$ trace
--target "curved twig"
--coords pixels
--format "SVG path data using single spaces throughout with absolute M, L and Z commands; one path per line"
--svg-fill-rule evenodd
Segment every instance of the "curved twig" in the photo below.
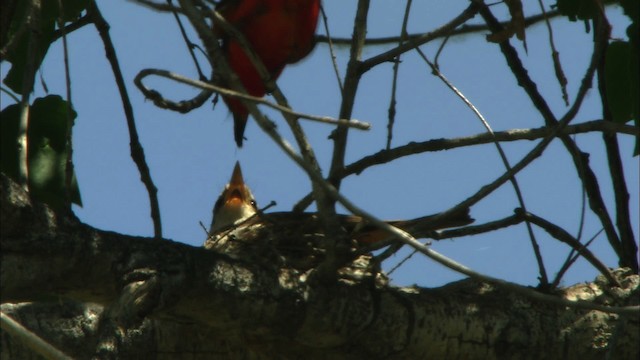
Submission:
M 219 93 L 225 96 L 238 98 L 258 104 L 262 104 L 275 109 L 281 112 L 289 114 L 294 117 L 333 125 L 338 125 L 350 127 L 361 130 L 369 130 L 372 126 L 368 123 L 357 120 L 336 119 L 325 116 L 319 116 L 297 112 L 278 104 L 275 104 L 264 99 L 239 92 L 182 76 L 166 70 L 156 69 L 143 69 L 135 77 L 134 82 L 141 91 L 159 107 L 163 107 L 170 103 L 178 106 L 186 102 L 182 101 L 177 103 L 167 100 L 161 96 L 159 92 L 146 88 L 142 82 L 144 78 L 150 75 L 154 75 L 162 77 L 202 89 L 210 94 L 214 92 Z

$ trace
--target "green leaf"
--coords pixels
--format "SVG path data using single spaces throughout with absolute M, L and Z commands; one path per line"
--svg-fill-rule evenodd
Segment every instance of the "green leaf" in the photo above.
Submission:
M 56 1 L 45 1 L 42 5 L 40 17 L 40 27 L 36 39 L 38 41 L 36 54 L 33 60 L 35 68 L 39 69 L 44 58 L 50 46 L 55 39 L 56 23 L 60 12 Z M 13 51 L 7 54 L 5 59 L 12 64 L 12 66 L 3 81 L 12 90 L 17 93 L 22 93 L 23 79 L 28 54 L 29 44 L 33 38 L 33 34 L 27 28 L 17 40 L 17 44 Z M 12 38 L 23 24 L 27 15 L 29 1 L 20 1 L 11 17 L 12 22 L 7 33 L 7 38 L 2 40 L 2 47 L 8 39 Z M 63 0 L 65 22 L 76 20 L 86 8 L 88 4 L 88 0 Z
M 599 13 L 598 7 L 596 2 L 592 0 L 558 0 L 556 4 L 558 10 L 562 14 L 568 17 L 570 21 L 585 20 L 592 19 Z
M 68 152 L 66 145 L 67 121 L 67 102 L 57 95 L 52 95 L 36 99 L 30 109 L 29 126 L 27 133 L 28 143 L 29 190 L 34 198 L 48 204 L 53 208 L 59 210 L 64 208 L 66 194 L 65 185 L 66 163 Z M 9 176 L 17 180 L 19 171 L 18 164 L 17 141 L 20 110 L 18 104 L 8 106 L 1 112 L 0 133 L 2 156 L 0 160 L 0 169 Z M 79 190 L 75 175 L 73 173 L 70 192 L 72 202 L 81 206 L 82 204 Z M 76 118 L 76 113 L 72 111 L 72 118 Z
M 638 119 L 639 113 L 639 104 L 638 100 L 640 96 L 638 80 L 638 69 L 640 66 L 638 59 L 638 51 L 629 42 L 619 41 L 614 41 L 609 46 L 606 53 L 605 68 L 605 87 L 607 94 L 607 103 L 610 109 L 613 121 L 620 123 L 625 123 L 634 119 Z

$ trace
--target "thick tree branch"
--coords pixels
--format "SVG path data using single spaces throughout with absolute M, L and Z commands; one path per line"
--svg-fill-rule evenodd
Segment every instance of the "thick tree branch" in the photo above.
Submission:
M 128 309 L 127 326 L 151 333 L 144 336 L 162 336 L 162 331 L 190 326 L 195 334 L 214 334 L 212 339 L 202 338 L 203 346 L 224 340 L 233 351 L 243 344 L 270 357 L 280 354 L 318 359 L 333 358 L 344 359 L 367 355 L 376 358 L 414 358 L 456 356 L 464 358 L 531 357 L 533 353 L 585 359 L 601 357 L 611 336 L 617 323 L 619 316 L 583 309 L 571 309 L 527 298 L 487 285 L 468 280 L 435 289 L 396 288 L 352 280 L 312 286 L 295 270 L 272 268 L 264 264 L 248 263 L 206 250 L 168 241 L 161 242 L 96 230 L 69 218 L 56 215 L 41 205 L 31 204 L 25 192 L 8 178 L 2 177 L 0 200 L 2 227 L 0 242 L 2 258 L 2 303 L 52 299 L 51 307 L 61 307 L 60 299 L 111 304 Z M 621 358 L 632 358 L 638 354 L 639 326 L 636 307 L 619 307 L 635 304 L 640 279 L 638 275 L 617 271 L 622 288 L 609 288 L 604 279 L 563 290 L 555 295 L 561 299 L 590 301 L 626 310 L 626 330 L 616 340 L 618 345 L 613 351 Z M 6 304 L 2 309 L 46 339 L 52 339 L 33 327 L 51 324 L 38 315 L 38 320 L 29 319 L 30 312 L 15 314 L 17 307 Z M 181 336 L 171 342 L 147 341 L 141 346 L 157 347 L 154 351 L 174 353 L 184 342 L 195 343 L 194 338 Z M 52 344 L 66 352 L 82 339 L 65 342 L 60 333 Z M 89 342 L 95 340 L 99 326 L 95 323 L 79 333 Z M 76 357 L 85 356 L 76 349 L 67 353 Z M 122 355 L 135 338 L 121 347 Z M 598 340 L 603 347 L 592 348 Z M 156 319 L 152 325 L 146 319 Z

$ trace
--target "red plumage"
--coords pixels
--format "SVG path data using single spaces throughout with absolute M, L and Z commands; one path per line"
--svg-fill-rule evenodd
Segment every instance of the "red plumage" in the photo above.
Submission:
M 314 46 L 314 38 L 319 12 L 320 0 L 225 0 L 218 5 L 217 10 L 238 30 L 243 34 L 262 61 L 273 79 L 277 79 L 287 64 L 291 64 L 301 60 L 310 53 Z M 262 81 L 257 71 L 237 41 L 217 28 L 223 41 L 223 51 L 232 69 L 238 76 L 249 94 L 258 97 L 265 95 L 266 91 Z M 242 147 L 244 131 L 248 116 L 248 110 L 239 100 L 227 97 L 222 97 L 234 116 L 234 135 L 237 146 Z

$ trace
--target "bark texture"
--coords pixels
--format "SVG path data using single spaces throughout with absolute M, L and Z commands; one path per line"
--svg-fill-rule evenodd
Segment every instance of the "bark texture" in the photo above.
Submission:
M 18 186 L 3 176 L 0 196 L 1 224 L 1 310 L 73 358 L 168 359 L 353 359 L 362 358 L 385 359 L 536 359 L 540 358 L 601 359 L 608 355 L 615 359 L 635 359 L 640 357 L 640 321 L 638 317 L 575 309 L 539 302 L 473 280 L 465 280 L 434 289 L 393 287 L 377 281 L 372 276 L 344 277 L 332 283 L 313 282 L 312 273 L 266 266 L 179 243 L 123 235 L 95 229 L 32 202 Z M 620 268 L 615 273 L 623 288 L 610 288 L 603 279 L 557 291 L 557 297 L 588 300 L 605 305 L 638 305 L 640 276 Z M 38 359 L 36 355 L 17 338 L 2 331 L 2 359 Z

